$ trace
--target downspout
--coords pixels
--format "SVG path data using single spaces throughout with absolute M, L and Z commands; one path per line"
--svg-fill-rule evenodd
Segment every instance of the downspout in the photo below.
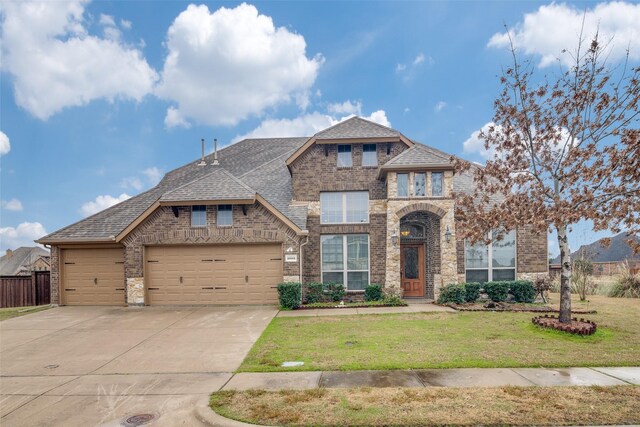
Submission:
M 300 283 L 304 282 L 303 281 L 303 273 L 302 248 L 309 243 L 309 238 L 307 235 L 304 243 L 300 244 L 299 249 L 299 275 Z

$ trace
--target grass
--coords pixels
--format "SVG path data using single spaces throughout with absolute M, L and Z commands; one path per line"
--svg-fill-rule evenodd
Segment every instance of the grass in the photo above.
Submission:
M 531 323 L 533 313 L 485 312 L 381 314 L 319 317 L 280 317 L 273 319 L 237 371 L 258 372 L 304 370 L 366 370 L 482 367 L 533 367 L 602 366 L 640 366 L 640 299 L 617 299 L 592 295 L 589 302 L 581 303 L 574 298 L 573 308 L 597 310 L 597 314 L 577 315 L 598 322 L 598 331 L 592 336 L 576 336 L 561 332 L 539 328 Z M 304 361 L 304 366 L 289 368 L 279 367 L 283 361 Z M 557 304 L 557 296 L 551 296 Z
M 225 417 L 256 424 L 294 426 L 306 425 L 323 426 L 358 426 L 487 425 L 568 425 L 635 424 L 640 423 L 640 387 L 631 386 L 595 387 L 512 387 L 490 388 L 428 388 L 422 389 L 398 388 L 314 389 L 302 391 L 289 390 L 269 392 L 258 390 L 240 392 L 228 391 L 217 392 L 212 395 L 210 403 L 212 409 Z
M 51 307 L 48 305 L 43 306 L 33 306 L 23 307 L 1 308 L 0 311 L 0 321 L 6 320 L 15 317 L 17 317 L 45 310 Z

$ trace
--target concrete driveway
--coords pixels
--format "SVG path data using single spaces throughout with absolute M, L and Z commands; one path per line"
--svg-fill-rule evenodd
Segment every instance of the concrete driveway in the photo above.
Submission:
M 155 417 L 155 421 L 144 425 L 198 425 L 192 411 L 195 403 L 211 392 L 220 388 L 231 378 L 231 372 L 237 369 L 253 344 L 277 312 L 276 307 L 155 307 L 133 308 L 99 307 L 60 307 L 0 322 L 0 425 L 52 426 L 136 425 L 142 418 L 129 418 L 141 414 L 149 414 Z

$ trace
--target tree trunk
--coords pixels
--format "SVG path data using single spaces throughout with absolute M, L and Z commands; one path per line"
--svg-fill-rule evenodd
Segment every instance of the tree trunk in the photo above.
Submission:
M 571 265 L 570 250 L 567 238 L 567 229 L 565 225 L 557 227 L 558 240 L 560 252 L 560 258 L 562 270 L 561 273 L 560 300 L 560 306 L 559 321 L 562 323 L 569 323 L 571 320 Z

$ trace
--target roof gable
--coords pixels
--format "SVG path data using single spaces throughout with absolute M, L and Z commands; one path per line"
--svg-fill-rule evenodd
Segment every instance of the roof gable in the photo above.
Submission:
M 366 138 L 397 138 L 401 136 L 401 133 L 393 129 L 364 119 L 359 117 L 355 116 L 317 133 L 314 136 L 316 140 L 335 139 Z
M 224 201 L 255 200 L 256 191 L 254 190 L 222 168 L 218 166 L 210 173 L 200 178 L 194 180 L 164 194 L 160 198 L 160 203 L 173 203 L 201 201 L 213 201 L 220 200 Z

